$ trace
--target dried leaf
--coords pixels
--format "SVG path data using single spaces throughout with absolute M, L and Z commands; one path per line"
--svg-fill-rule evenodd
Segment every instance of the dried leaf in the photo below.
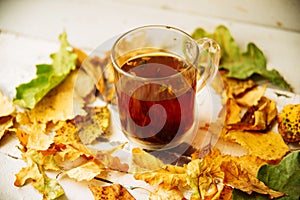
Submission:
M 178 188 L 177 186 L 172 187 L 174 188 L 168 189 L 167 189 L 161 185 L 159 185 L 150 195 L 149 200 L 167 200 L 165 199 L 172 200 L 181 200 L 185 199 L 182 193 Z
M 259 101 L 257 105 L 254 105 L 248 108 L 247 110 L 240 121 L 240 122 L 228 124 L 226 128 L 230 130 L 237 130 L 256 131 L 267 131 L 271 126 L 273 122 L 276 118 L 278 113 L 277 110 L 276 103 L 272 100 L 269 99 L 265 97 L 262 97 Z
M 241 121 L 241 116 L 240 118 L 241 109 L 234 99 L 233 98 L 229 98 L 226 103 L 225 109 L 226 109 L 225 125 L 226 124 L 233 124 Z
M 223 172 L 224 170 L 225 176 L 223 182 L 232 186 L 237 189 L 241 190 L 249 194 L 253 193 L 251 192 L 256 192 L 262 194 L 267 194 L 272 198 L 276 198 L 280 197 L 284 195 L 284 193 L 275 191 L 266 186 L 263 182 L 259 181 L 256 177 L 250 174 L 245 170 L 238 164 L 235 162 L 231 160 L 232 161 L 225 161 L 221 164 L 221 168 Z
M 85 111 L 82 109 L 84 105 L 84 100 L 75 92 L 74 87 L 77 77 L 78 70 L 77 70 L 70 73 L 66 79 L 59 85 L 48 93 L 33 109 L 29 111 L 29 117 L 32 122 L 46 123 L 50 121 L 54 123 L 65 120 L 72 119 L 77 115 L 84 115 Z
M 46 199 L 55 199 L 64 194 L 63 188 L 59 185 L 58 181 L 55 179 L 50 178 L 44 173 L 43 168 L 36 163 L 29 159 L 27 162 L 28 166 L 23 168 L 15 175 L 16 177 L 14 184 L 15 186 L 20 187 L 29 182 L 31 182 L 34 187 L 42 194 L 43 194 Z
M 28 133 L 28 142 L 26 147 L 31 149 L 40 150 L 47 150 L 53 142 L 53 138 L 46 130 L 46 126 L 45 124 L 35 123 L 30 126 L 30 130 Z
M 55 128 L 54 142 L 57 144 L 65 144 L 63 145 L 70 144 L 78 143 L 80 142 L 80 138 L 79 138 L 77 129 L 75 125 L 73 123 L 65 121 L 59 121 Z
M 209 196 L 213 196 L 217 194 L 218 192 L 217 183 L 221 180 L 223 179 L 224 175 L 220 168 L 218 164 L 214 165 L 214 164 L 210 165 L 205 159 L 197 159 L 188 163 L 187 167 L 188 183 L 189 185 L 193 190 L 192 198 L 196 198 L 203 199 Z
M 164 187 L 169 189 L 175 186 L 176 185 L 183 187 L 188 187 L 187 178 L 187 176 L 185 168 L 172 165 L 168 165 L 160 169 L 157 169 L 153 171 L 144 172 L 140 173 L 136 173 L 134 174 L 134 178 L 138 180 L 142 180 L 150 184 L 151 185 L 160 185 L 160 184 Z
M 268 162 L 277 162 L 283 158 L 290 150 L 289 148 L 284 142 L 280 134 L 272 132 L 262 133 L 257 133 L 235 130 L 231 131 L 229 131 L 225 137 L 229 140 L 238 143 L 249 151 L 249 154 L 256 156 Z
M 164 164 L 161 160 L 150 154 L 138 148 L 133 148 L 132 151 L 132 155 L 131 166 L 130 171 L 134 173 L 143 172 L 145 172 L 159 169 L 164 166 Z
M 234 98 L 244 94 L 249 90 L 256 86 L 256 85 L 253 80 L 249 79 L 241 80 L 233 78 L 229 78 L 225 76 L 222 76 L 223 81 L 226 89 L 226 93 L 229 98 Z
M 1 139 L 9 130 L 9 127 L 10 129 L 13 125 L 13 121 L 14 121 L 13 117 L 9 116 L 5 116 L 7 117 L 0 117 L 0 141 Z
M 15 107 L 14 107 L 12 102 L 10 101 L 8 97 L 4 96 L 2 92 L 0 90 L 0 118 L 4 116 L 8 116 L 14 113 L 15 111 Z
M 95 200 L 135 200 L 135 199 L 123 186 L 119 184 L 115 184 L 108 186 L 98 186 L 90 184 L 89 187 L 89 188 L 93 194 Z
M 235 98 L 238 104 L 245 106 L 251 106 L 256 105 L 261 98 L 264 94 L 267 87 L 266 83 L 264 86 L 258 86 L 252 89 L 243 95 L 243 96 Z
M 110 111 L 107 106 L 102 106 L 104 107 L 95 107 L 88 109 L 87 108 L 88 115 L 86 116 L 80 116 L 76 117 L 75 122 L 75 124 L 78 130 L 78 134 L 81 140 L 84 144 L 90 144 L 94 142 L 95 140 L 101 136 L 105 136 L 109 133 L 110 121 Z
M 69 177 L 74 179 L 78 181 L 82 181 L 84 180 L 89 181 L 91 180 L 98 175 L 103 171 L 103 166 L 99 164 L 92 160 L 91 160 L 77 167 L 71 169 L 65 172 Z

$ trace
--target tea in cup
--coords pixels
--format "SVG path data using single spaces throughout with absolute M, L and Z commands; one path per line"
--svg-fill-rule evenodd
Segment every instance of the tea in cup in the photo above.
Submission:
M 114 44 L 111 53 L 111 60 L 114 70 L 114 84 L 116 92 L 119 117 L 122 131 L 131 143 L 147 150 L 159 150 L 172 148 L 184 142 L 190 141 L 193 139 L 197 122 L 196 111 L 196 99 L 197 94 L 209 81 L 213 79 L 218 69 L 220 53 L 220 47 L 214 40 L 206 38 L 196 41 L 186 33 L 176 28 L 167 26 L 154 25 L 137 28 L 126 33 L 119 37 Z

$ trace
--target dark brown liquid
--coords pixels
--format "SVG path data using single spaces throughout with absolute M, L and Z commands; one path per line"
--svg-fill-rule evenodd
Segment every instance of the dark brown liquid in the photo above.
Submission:
M 176 57 L 164 55 L 153 55 L 151 56 L 137 57 L 125 63 L 122 67 L 123 70 L 138 77 L 151 78 L 166 78 L 170 81 L 154 82 L 155 81 L 141 83 L 129 93 L 127 89 L 133 85 L 137 85 L 134 80 L 127 81 L 125 87 L 123 82 L 124 88 L 117 86 L 118 104 L 120 117 L 123 130 L 127 136 L 145 144 L 160 145 L 165 145 L 171 142 L 176 142 L 181 139 L 186 132 L 192 127 L 194 120 L 194 108 L 196 76 L 195 71 L 188 72 L 179 74 L 179 72 L 189 67 L 186 63 Z M 183 75 L 188 73 L 188 77 Z M 177 73 L 178 77 L 174 77 Z

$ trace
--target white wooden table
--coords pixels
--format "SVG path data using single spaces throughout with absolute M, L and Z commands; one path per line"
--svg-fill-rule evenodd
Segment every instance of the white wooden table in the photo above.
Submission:
M 202 27 L 212 32 L 217 25 L 223 24 L 227 26 L 240 46 L 244 50 L 247 43 L 254 42 L 265 54 L 268 60 L 268 67 L 277 69 L 292 85 L 296 93 L 300 94 L 300 60 L 300 0 L 264 0 L 260 1 L 242 0 L 156 0 L 117 0 L 111 1 L 97 0 L 1 0 L 0 6 L 0 90 L 11 98 L 15 96 L 15 87 L 21 83 L 26 82 L 35 76 L 35 64 L 49 60 L 48 55 L 58 49 L 58 36 L 62 31 L 66 30 L 70 44 L 89 51 L 94 49 L 107 39 L 138 26 L 152 24 L 163 24 L 177 27 L 190 33 L 197 27 Z M 17 160 L 7 156 L 6 154 L 20 156 L 19 152 L 15 147 L 18 141 L 6 136 L 0 143 L 0 199 L 10 200 L 29 199 L 41 199 L 41 195 L 30 185 L 20 188 L 13 187 L 15 175 L 24 164 L 22 160 Z M 81 183 L 75 184 L 67 180 L 62 180 L 66 193 L 66 199 L 74 200 L 87 199 L 93 199 L 91 193 Z

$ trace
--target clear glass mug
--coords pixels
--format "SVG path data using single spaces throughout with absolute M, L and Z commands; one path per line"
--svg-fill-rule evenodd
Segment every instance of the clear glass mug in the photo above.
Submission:
M 206 38 L 196 41 L 188 34 L 176 28 L 167 26 L 155 25 L 150 25 L 134 29 L 120 36 L 113 45 L 111 52 L 111 60 L 114 70 L 114 74 L 115 80 L 114 84 L 116 91 L 118 109 L 121 126 L 122 131 L 131 143 L 142 148 L 149 150 L 159 150 L 172 148 L 184 142 L 190 141 L 193 139 L 197 122 L 196 111 L 196 97 L 198 92 L 210 81 L 214 78 L 218 70 L 220 54 L 220 47 L 214 40 Z

